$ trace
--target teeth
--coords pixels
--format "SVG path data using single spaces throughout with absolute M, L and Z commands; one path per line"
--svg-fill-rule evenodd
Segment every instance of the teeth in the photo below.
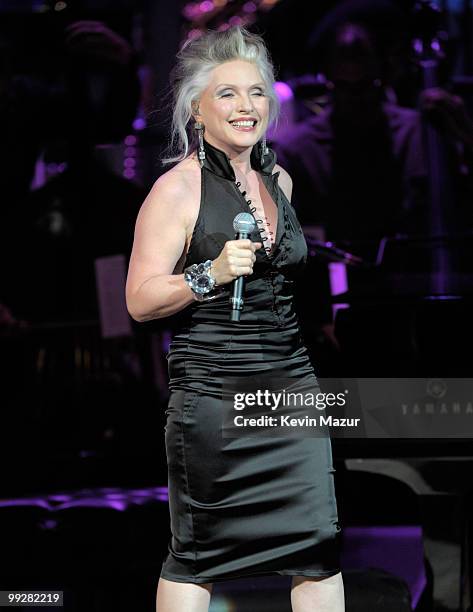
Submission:
M 256 123 L 253 121 L 235 121 L 231 123 L 233 124 L 232 125 L 240 127 L 251 127 Z

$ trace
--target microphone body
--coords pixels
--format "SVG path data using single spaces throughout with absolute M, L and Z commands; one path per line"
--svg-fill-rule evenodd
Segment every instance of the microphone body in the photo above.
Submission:
M 244 303 L 243 296 L 245 280 L 243 276 L 240 276 L 233 281 L 232 292 L 229 302 L 231 307 L 229 320 L 239 322 L 241 313 Z M 236 233 L 236 240 L 248 239 L 250 235 L 256 228 L 256 224 L 253 216 L 249 213 L 239 213 L 235 218 L 233 222 L 233 226 Z

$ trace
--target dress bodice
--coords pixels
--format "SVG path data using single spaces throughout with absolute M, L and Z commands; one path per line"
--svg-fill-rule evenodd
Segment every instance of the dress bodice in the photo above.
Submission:
M 234 171 L 226 154 L 205 141 L 206 155 L 201 175 L 201 196 L 200 207 L 184 267 L 218 257 L 226 242 L 235 239 L 233 220 L 239 212 L 252 212 L 251 202 L 236 181 Z M 307 248 L 303 233 L 293 208 L 278 183 L 279 172 L 273 173 L 276 162 L 276 154 L 270 148 L 261 165 L 260 148 L 259 143 L 253 147 L 251 155 L 251 165 L 259 174 L 268 192 L 278 207 L 278 220 L 274 247 L 272 252 L 268 253 L 263 246 L 257 251 L 253 274 L 246 278 L 246 290 L 250 291 L 252 286 L 261 285 L 262 280 L 281 275 L 289 282 L 302 271 L 307 258 Z M 214 303 L 221 304 L 228 301 L 231 283 L 226 290 Z M 254 241 L 262 241 L 257 228 L 249 237 Z M 204 302 L 195 306 L 199 307 L 211 305 Z
M 307 258 L 307 247 L 303 233 L 293 208 L 278 184 L 278 172 L 273 173 L 277 155 L 270 149 L 261 164 L 261 148 L 259 144 L 253 147 L 250 164 L 260 175 L 268 192 L 278 207 L 278 221 L 274 250 L 269 254 L 262 246 L 257 252 L 252 275 L 246 277 L 244 291 L 244 305 L 239 323 L 230 321 L 229 299 L 233 283 L 226 284 L 223 291 L 213 300 L 193 303 L 185 310 L 181 328 L 173 339 L 168 357 L 171 388 L 199 388 L 205 381 L 209 392 L 209 379 L 213 379 L 212 373 L 246 375 L 284 363 L 301 376 L 311 369 L 301 336 L 293 298 L 293 284 L 303 269 Z M 200 207 L 184 267 L 218 257 L 226 242 L 235 239 L 233 220 L 240 212 L 251 212 L 251 205 L 235 181 L 234 171 L 225 153 L 205 142 L 206 157 L 201 172 L 201 196 Z M 254 241 L 261 241 L 257 230 L 249 237 Z

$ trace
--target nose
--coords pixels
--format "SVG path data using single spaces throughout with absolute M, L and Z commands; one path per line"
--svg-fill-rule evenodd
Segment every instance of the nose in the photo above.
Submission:
M 251 98 L 248 94 L 242 94 L 239 98 L 239 103 L 238 108 L 239 112 L 252 112 L 253 110 L 253 104 Z

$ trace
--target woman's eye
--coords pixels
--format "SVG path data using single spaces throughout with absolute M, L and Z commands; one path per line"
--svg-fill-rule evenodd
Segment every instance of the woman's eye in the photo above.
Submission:
M 261 96 L 264 96 L 265 94 L 265 93 L 259 90 L 255 91 L 254 90 L 253 95 Z
M 225 98 L 232 97 L 233 95 L 233 93 L 231 92 L 226 92 L 228 93 L 224 93 L 220 95 L 220 97 Z

